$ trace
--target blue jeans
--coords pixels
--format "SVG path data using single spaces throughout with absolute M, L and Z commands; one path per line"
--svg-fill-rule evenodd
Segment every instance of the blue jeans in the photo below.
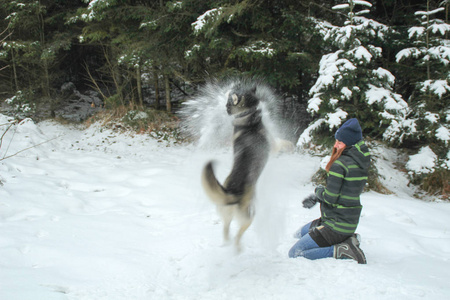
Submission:
M 310 222 L 298 230 L 294 235 L 294 237 L 299 239 L 293 246 L 289 251 L 289 257 L 291 258 L 300 257 L 304 257 L 313 260 L 322 258 L 333 257 L 334 246 L 324 247 L 319 247 L 317 243 L 313 240 L 309 234 L 309 230 L 312 222 Z

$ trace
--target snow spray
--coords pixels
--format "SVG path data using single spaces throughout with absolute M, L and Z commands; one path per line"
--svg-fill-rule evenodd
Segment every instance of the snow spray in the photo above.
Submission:
M 229 92 L 237 85 L 244 89 L 251 89 L 256 86 L 255 94 L 260 100 L 259 106 L 262 112 L 262 120 L 270 136 L 271 143 L 275 142 L 282 132 L 280 108 L 281 99 L 271 87 L 261 80 L 253 78 L 235 78 L 222 81 L 210 81 L 200 88 L 198 94 L 186 102 L 180 112 L 184 134 L 194 139 L 200 148 L 208 150 L 223 148 L 231 149 L 233 129 L 232 122 L 234 118 L 226 113 L 226 106 Z M 280 208 L 279 201 L 278 189 L 274 189 L 274 182 L 280 180 L 279 175 L 274 172 L 274 161 L 270 159 L 259 181 L 264 184 L 258 184 L 256 200 L 256 215 L 253 227 L 261 246 L 267 251 L 274 251 L 279 244 L 279 239 L 284 229 L 285 212 L 284 207 Z
M 183 106 L 179 112 L 182 120 L 181 127 L 185 135 L 197 142 L 200 148 L 213 149 L 231 146 L 233 129 L 232 124 L 233 117 L 228 115 L 226 111 L 226 105 L 228 98 L 228 94 L 237 84 L 241 87 L 250 89 L 256 87 L 256 95 L 260 100 L 260 107 L 262 111 L 262 120 L 265 126 L 272 138 L 277 137 L 281 132 L 279 124 L 280 108 L 280 99 L 272 88 L 260 79 L 250 78 L 234 78 L 221 81 L 213 80 L 207 82 L 199 90 L 196 96 L 189 100 L 183 103 Z

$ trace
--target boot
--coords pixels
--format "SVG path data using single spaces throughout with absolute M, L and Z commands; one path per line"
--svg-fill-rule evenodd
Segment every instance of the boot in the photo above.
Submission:
M 360 243 L 358 239 L 356 234 L 353 235 L 343 242 L 334 246 L 334 250 L 333 257 L 337 259 L 352 259 L 356 260 L 359 264 L 366 264 L 367 262 L 363 251 L 359 248 Z

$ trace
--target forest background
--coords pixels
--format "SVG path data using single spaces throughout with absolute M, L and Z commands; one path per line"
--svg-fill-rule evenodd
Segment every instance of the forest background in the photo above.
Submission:
M 307 0 L 212 0 L 154 1 L 120 0 L 65 1 L 61 0 L 26 0 L 20 1 L 0 0 L 0 100 L 6 112 L 19 118 L 30 117 L 36 119 L 54 116 L 73 94 L 95 91 L 99 101 L 91 101 L 92 112 L 105 109 L 120 111 L 152 110 L 154 115 L 162 115 L 171 120 L 184 101 L 194 96 L 207 80 L 242 77 L 259 78 L 272 87 L 279 96 L 279 113 L 289 126 L 283 137 L 302 147 L 329 143 L 331 134 L 347 117 L 358 117 L 367 139 L 383 141 L 394 147 L 406 149 L 409 155 L 427 152 L 433 159 L 431 164 L 411 173 L 411 181 L 422 185 L 425 190 L 448 198 L 450 171 L 450 83 L 449 0 L 388 0 L 382 1 L 334 0 L 313 1 Z

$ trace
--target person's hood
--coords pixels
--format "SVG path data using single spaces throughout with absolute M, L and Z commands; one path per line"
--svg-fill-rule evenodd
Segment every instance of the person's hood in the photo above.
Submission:
M 370 155 L 369 150 L 364 141 L 361 141 L 345 150 L 343 154 L 347 155 L 353 158 L 356 162 L 361 168 L 368 169 L 370 165 Z

